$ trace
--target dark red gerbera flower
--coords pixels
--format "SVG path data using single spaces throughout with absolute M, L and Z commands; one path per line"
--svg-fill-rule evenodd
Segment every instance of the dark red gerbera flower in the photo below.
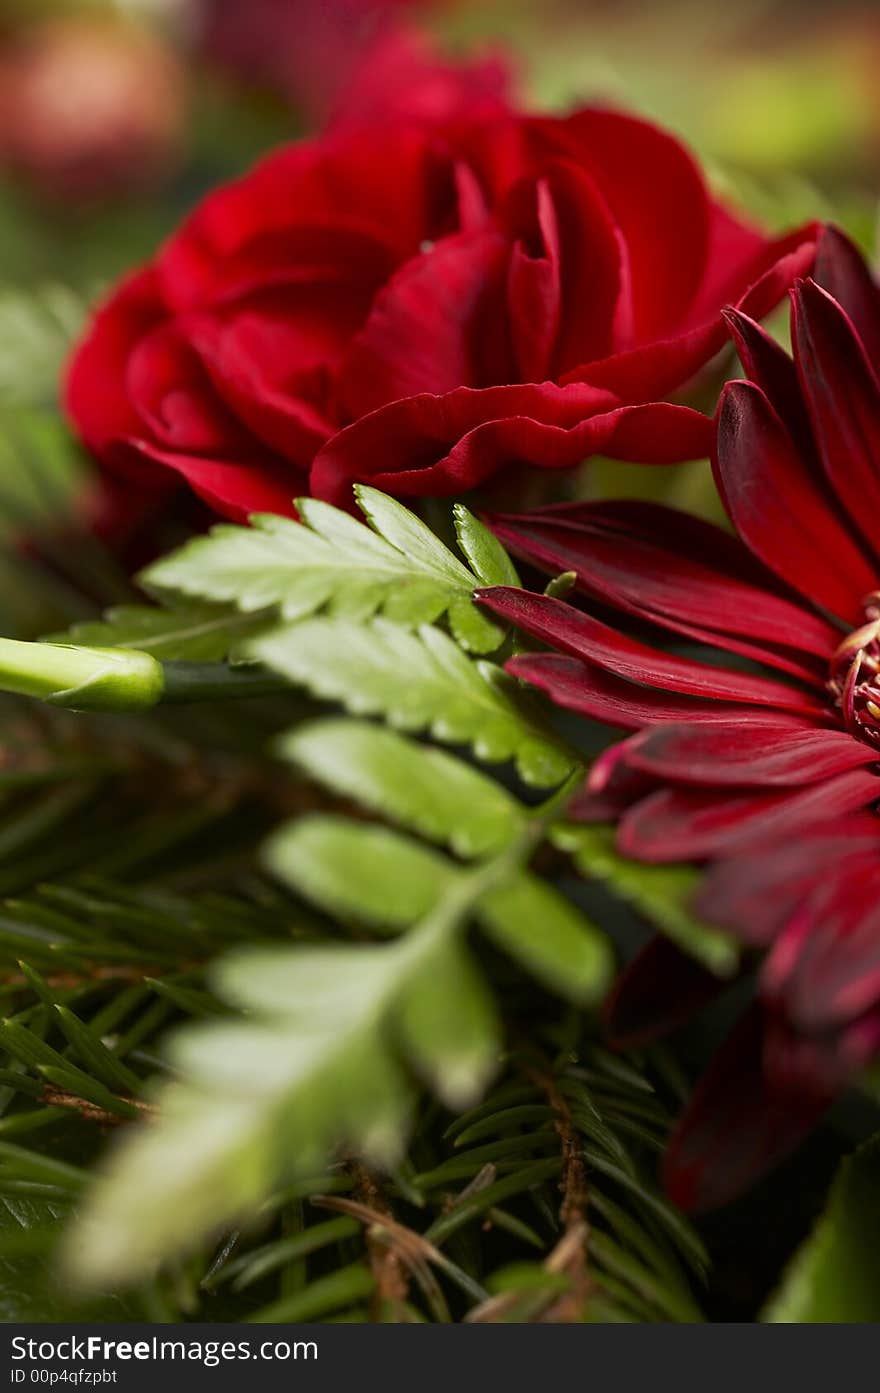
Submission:
M 582 596 L 647 631 L 647 642 L 563 601 L 507 588 L 482 593 L 485 605 L 558 652 L 518 655 L 508 666 L 562 706 L 635 733 L 602 755 L 573 811 L 575 818 L 617 820 L 619 849 L 646 862 L 701 861 L 709 867 L 697 904 L 704 917 L 766 953 L 758 973 L 758 1000 L 713 1061 L 673 1139 L 665 1166 L 669 1190 L 686 1209 L 724 1202 L 797 1143 L 852 1074 L 880 1050 L 880 618 L 880 292 L 856 249 L 835 229 L 822 233 L 814 275 L 792 291 L 793 360 L 750 318 L 731 310 L 727 317 L 748 379 L 727 384 L 718 409 L 714 473 L 736 537 L 683 513 L 642 501 L 587 503 L 495 519 L 495 531 L 514 553 L 550 573 L 573 570 Z M 634 1043 L 678 1023 L 718 989 L 718 981 L 665 940 L 656 940 L 624 974 L 610 1006 L 611 1033 Z M 682 654 L 681 640 L 715 650 L 699 658 Z M 662 631 L 680 640 L 672 653 L 650 640 Z

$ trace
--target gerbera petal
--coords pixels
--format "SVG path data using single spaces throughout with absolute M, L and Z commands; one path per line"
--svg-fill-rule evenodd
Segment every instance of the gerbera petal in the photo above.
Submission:
M 682 694 L 718 700 L 775 707 L 809 716 L 822 710 L 808 694 L 764 676 L 712 666 L 654 649 L 617 631 L 563 601 L 512 588 L 498 587 L 477 592 L 477 599 L 490 610 L 542 642 L 632 681 Z
M 627 761 L 640 770 L 662 780 L 678 784 L 723 788 L 734 787 L 794 787 L 821 782 L 852 768 L 877 763 L 877 751 L 842 730 L 822 729 L 786 717 L 769 724 L 714 723 L 710 725 L 668 724 L 642 733 L 628 744 Z
M 603 1012 L 607 1034 L 613 1047 L 624 1049 L 637 1048 L 683 1024 L 718 995 L 728 985 L 661 934 L 649 941 L 618 978 Z
M 744 546 L 709 524 L 662 506 L 620 502 L 577 505 L 491 519 L 493 530 L 508 549 L 551 575 L 574 570 L 581 589 L 600 601 L 684 635 L 767 663 L 823 686 L 829 657 L 839 642 L 839 632 L 808 610 L 779 595 L 775 580 L 768 576 L 764 588 L 751 582 L 752 559 Z M 816 655 L 814 661 L 795 653 Z
M 674 1203 L 687 1212 L 705 1211 L 727 1203 L 789 1153 L 810 1133 L 833 1099 L 828 1091 L 821 1088 L 809 1093 L 794 1093 L 774 1087 L 764 1071 L 765 1023 L 761 1006 L 753 1006 L 741 1019 L 714 1058 L 698 1086 L 669 1143 L 663 1169 L 665 1187 Z
M 601 668 L 563 654 L 552 653 L 519 654 L 505 664 L 506 670 L 518 678 L 539 688 L 556 704 L 616 728 L 634 730 L 663 722 L 714 722 L 735 720 L 739 723 L 766 721 L 767 713 L 762 709 L 678 695 L 626 681 Z
M 798 909 L 763 965 L 761 981 L 764 993 L 778 999 L 790 1020 L 803 1030 L 821 1032 L 858 1018 L 880 1000 L 880 860 L 856 868 L 850 863 L 845 881 L 838 875 L 827 877 L 818 894 Z
M 795 837 L 816 823 L 850 814 L 880 799 L 880 783 L 875 775 L 857 768 L 793 793 L 766 792 L 725 797 L 710 791 L 677 788 L 659 790 L 632 807 L 621 820 L 617 843 L 624 854 L 650 862 L 702 859 L 732 853 L 771 837 L 787 835 Z
M 815 462 L 815 448 L 794 362 L 778 342 L 750 317 L 735 309 L 727 309 L 724 314 L 746 377 L 762 390 L 773 408 L 791 435 L 807 464 Z
M 820 1092 L 831 1098 L 846 1087 L 880 1052 L 880 1011 L 874 1008 L 849 1026 L 820 1035 L 809 1035 L 776 1012 L 768 1017 L 763 1062 L 765 1075 L 774 1089 L 798 1096 Z
M 787 837 L 764 839 L 761 844 L 711 864 L 700 886 L 695 905 L 697 912 L 709 922 L 731 931 L 747 941 L 761 946 L 771 943 L 801 905 L 824 883 L 845 883 L 849 875 L 867 864 L 876 864 L 879 826 L 874 814 L 863 813 L 802 831 L 795 841 Z
M 828 292 L 843 309 L 851 321 L 871 363 L 880 364 L 880 290 L 861 254 L 849 238 L 836 226 L 826 226 L 822 230 L 818 240 L 813 276 L 818 285 Z
M 814 282 L 805 282 L 793 291 L 793 340 L 798 374 L 824 472 L 834 492 L 872 555 L 880 561 L 875 522 L 880 514 L 880 383 L 852 324 L 841 307 Z
M 770 569 L 806 598 L 849 621 L 858 622 L 863 597 L 876 586 L 876 576 L 855 543 L 851 539 L 831 500 L 818 487 L 776 412 L 760 388 L 745 382 L 732 382 L 724 390 L 719 407 L 716 450 L 713 462 L 716 480 L 728 512 L 741 538 Z

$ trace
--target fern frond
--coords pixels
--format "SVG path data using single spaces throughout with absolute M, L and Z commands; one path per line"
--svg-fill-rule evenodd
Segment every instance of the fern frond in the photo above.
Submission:
M 527 810 L 497 782 L 448 752 L 420 743 L 400 733 L 362 720 L 328 717 L 294 729 L 278 742 L 278 750 L 305 774 L 336 793 L 350 797 L 370 811 L 398 823 L 429 840 L 448 845 L 455 854 L 465 858 L 490 854 L 511 842 L 528 817 Z
M 299 620 L 323 610 L 356 624 L 379 612 L 397 624 L 412 627 L 433 622 L 445 614 L 461 643 L 475 652 L 491 652 L 501 644 L 503 632 L 474 607 L 471 597 L 481 578 L 455 557 L 415 515 L 394 500 L 369 487 L 360 486 L 356 495 L 369 525 L 315 499 L 297 500 L 300 522 L 269 515 L 254 516 L 249 528 L 222 525 L 148 568 L 140 579 L 148 589 L 231 603 L 247 613 L 276 606 L 286 620 Z M 459 514 L 459 531 L 479 565 L 495 574 L 503 566 L 476 519 Z
M 161 660 L 203 663 L 240 660 L 239 646 L 260 627 L 262 616 L 241 613 L 228 606 L 192 603 L 165 609 L 139 605 L 124 605 L 109 609 L 101 620 L 88 620 L 75 624 L 65 632 L 45 636 L 44 642 L 52 643 L 63 642 L 95 647 L 121 647 L 144 651 Z
M 699 871 L 691 865 L 653 865 L 632 860 L 615 851 L 615 828 L 606 826 L 569 824 L 556 826 L 550 835 L 557 846 L 571 855 L 575 865 L 584 876 L 604 883 L 620 899 L 720 977 L 731 976 L 737 971 L 741 951 L 731 936 L 701 921 L 690 909 L 688 903 L 699 884 Z
M 528 699 L 495 665 L 470 661 L 453 641 L 440 630 L 427 625 L 414 632 L 379 618 L 360 624 L 341 618 L 318 618 L 273 631 L 251 643 L 248 650 L 256 659 L 321 698 L 341 702 L 354 714 L 381 714 L 392 725 L 408 731 L 428 730 L 435 738 L 448 743 L 471 745 L 478 759 L 495 764 L 513 759 L 524 782 L 540 787 L 552 787 L 563 781 L 576 766 L 576 757 L 538 722 Z

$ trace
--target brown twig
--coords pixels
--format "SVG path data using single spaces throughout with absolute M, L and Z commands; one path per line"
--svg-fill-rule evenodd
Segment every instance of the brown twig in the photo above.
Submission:
M 560 1140 L 562 1155 L 562 1170 L 559 1186 L 561 1192 L 560 1219 L 563 1229 L 562 1238 L 543 1264 L 549 1272 L 564 1273 L 570 1280 L 570 1290 L 558 1298 L 540 1317 L 543 1322 L 566 1323 L 578 1321 L 592 1286 L 587 1267 L 589 1228 L 587 1216 L 589 1191 L 582 1141 L 573 1120 L 570 1107 L 549 1066 L 522 1064 L 523 1073 L 546 1096 L 553 1113 L 553 1125 Z
M 358 1160 L 350 1160 L 347 1167 L 354 1181 L 356 1200 L 342 1200 L 335 1197 L 315 1197 L 312 1203 L 351 1215 L 364 1223 L 369 1261 L 376 1284 L 371 1315 L 374 1321 L 382 1320 L 382 1312 L 388 1308 L 398 1320 L 408 1296 L 407 1264 L 404 1257 L 405 1243 L 402 1236 L 408 1233 L 394 1218 L 389 1204 L 376 1178 Z
M 83 1098 L 60 1089 L 50 1084 L 45 1084 L 39 1100 L 50 1106 L 65 1108 L 76 1112 L 85 1119 L 107 1126 L 125 1125 L 134 1120 L 103 1108 Z M 155 1111 L 153 1104 L 127 1097 L 124 1101 L 145 1115 L 153 1115 Z

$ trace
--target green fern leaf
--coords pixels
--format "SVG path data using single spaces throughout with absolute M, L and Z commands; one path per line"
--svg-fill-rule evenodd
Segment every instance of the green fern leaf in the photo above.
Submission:
M 265 852 L 268 865 L 279 876 L 324 911 L 374 927 L 400 931 L 427 914 L 459 885 L 466 885 L 470 874 L 436 852 L 399 833 L 332 815 L 314 814 L 281 828 L 270 841 Z M 608 989 L 614 962 L 606 936 L 560 893 L 517 865 L 517 853 L 510 847 L 497 858 L 502 867 L 474 900 L 474 914 L 496 944 L 554 991 L 582 1005 L 597 1003 Z
M 501 1053 L 501 1031 L 495 1004 L 483 978 L 459 940 L 441 942 L 428 953 L 407 984 L 396 1013 L 396 1024 L 409 1057 L 437 1095 L 452 1108 L 469 1102 L 479 1095 Z
M 420 743 L 394 731 L 360 720 L 330 717 L 306 725 L 285 736 L 279 745 L 280 752 L 321 784 L 431 840 L 446 844 L 460 857 L 487 856 L 508 844 L 524 824 L 528 811 L 494 781 L 452 755 Z
M 68 1265 L 80 1279 L 92 1283 L 129 1281 L 226 1224 L 251 1216 L 284 1178 L 314 1171 L 334 1148 L 346 1144 L 374 1163 L 387 1166 L 399 1154 L 411 1098 L 394 1049 L 416 1047 L 414 1062 L 450 1102 L 473 1099 L 496 1065 L 498 1045 L 494 1014 L 455 935 L 470 902 L 468 890 L 456 885 L 411 934 L 390 944 L 250 951 L 224 961 L 212 973 L 218 995 L 247 1012 L 244 1020 L 203 1024 L 180 1033 L 171 1047 L 171 1064 L 185 1081 L 167 1086 L 160 1098 L 160 1114 L 151 1126 L 138 1129 L 115 1153 L 103 1179 L 92 1194 L 68 1248 Z M 451 1038 L 448 1023 L 457 1019 L 461 972 L 469 983 L 461 1037 Z
M 356 715 L 382 714 L 392 726 L 411 731 L 428 730 L 437 739 L 450 743 L 471 745 L 478 758 L 487 762 L 515 761 L 523 780 L 545 788 L 561 783 L 576 765 L 561 744 L 540 729 L 517 698 L 515 685 L 507 685 L 491 665 L 470 662 L 450 637 L 427 625 L 415 633 L 378 618 L 363 624 L 336 618 L 319 618 L 262 636 L 249 645 L 250 653 L 271 668 L 323 698 L 341 702 Z
M 0 287 L 0 404 L 51 405 L 56 399 L 64 358 L 86 319 L 86 304 L 75 291 L 59 283 L 47 283 L 28 290 L 12 287 Z
M 575 864 L 584 876 L 602 881 L 620 898 L 688 953 L 721 977 L 734 975 L 739 963 L 739 950 L 733 938 L 698 919 L 688 908 L 688 901 L 699 883 L 699 871 L 688 865 L 652 865 L 634 861 L 620 855 L 614 848 L 614 828 L 571 824 L 555 828 L 551 834 L 555 844 L 572 855 Z
M 480 920 L 496 944 L 552 990 L 582 1005 L 597 1004 L 604 996 L 613 976 L 614 958 L 607 936 L 557 890 L 536 876 L 526 872 L 520 872 L 503 885 L 496 887 L 483 897 L 478 908 Z
M 456 503 L 453 508 L 453 516 L 458 544 L 482 586 L 506 585 L 520 587 L 521 582 L 514 564 L 501 544 L 492 532 L 487 528 L 461 503 Z
M 406 928 L 430 911 L 454 880 L 455 869 L 441 854 L 388 829 L 326 814 L 311 814 L 281 828 L 267 843 L 264 854 L 267 866 L 309 900 L 336 917 L 395 932 Z
M 44 641 L 52 643 L 64 642 L 96 647 L 123 647 L 144 651 L 164 661 L 220 662 L 229 657 L 235 662 L 238 646 L 260 626 L 261 615 L 243 615 L 231 607 L 194 603 L 166 609 L 135 605 L 118 606 L 107 611 L 103 619 L 78 623 L 66 632 L 47 636 Z
M 499 646 L 503 632 L 472 605 L 471 596 L 481 579 L 444 547 L 431 530 L 403 506 L 374 489 L 360 486 L 356 494 L 369 526 L 316 499 L 299 499 L 297 505 L 301 522 L 270 515 L 254 516 L 250 527 L 221 525 L 148 568 L 140 577 L 146 588 L 234 604 L 245 613 L 277 605 L 286 620 L 299 620 L 323 610 L 359 622 L 380 611 L 395 623 L 412 627 L 432 622 L 447 613 L 461 643 L 476 652 L 490 652 Z

